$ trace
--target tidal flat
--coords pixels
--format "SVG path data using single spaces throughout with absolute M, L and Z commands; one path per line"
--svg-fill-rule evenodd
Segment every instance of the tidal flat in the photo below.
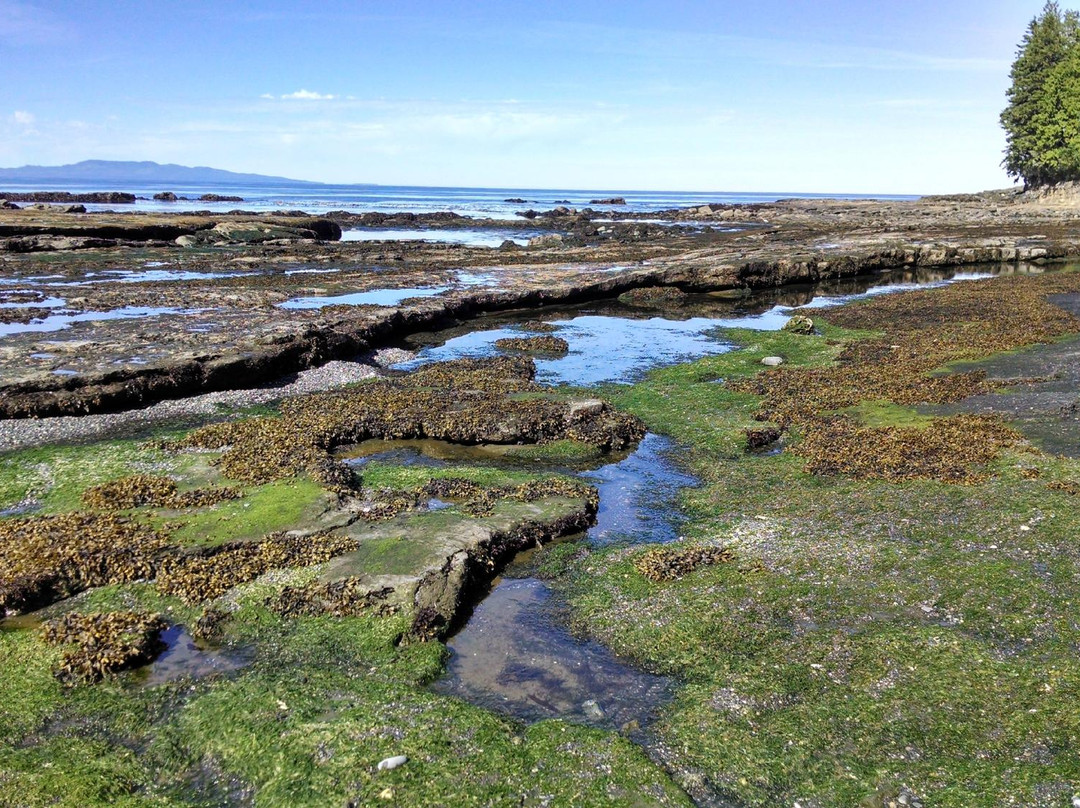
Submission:
M 1070 212 L 988 196 L 901 203 L 807 201 L 664 213 L 657 220 L 719 226 L 603 232 L 561 212 L 522 223 L 561 238 L 491 249 L 416 242 L 318 241 L 334 228 L 294 221 L 231 228 L 185 215 L 181 234 L 137 216 L 0 211 L 4 232 L 0 318 L 31 326 L 48 311 L 110 311 L 133 305 L 181 306 L 194 313 L 76 321 L 60 331 L 0 335 L 6 451 L 0 462 L 0 758 L 0 789 L 16 805 L 348 805 L 1065 806 L 1080 789 L 1077 567 L 1076 351 L 1080 232 Z M 285 302 L 400 289 L 377 304 L 283 307 Z M 346 364 L 361 372 L 331 374 L 300 390 L 295 375 Z M 219 236 L 164 243 L 215 228 Z

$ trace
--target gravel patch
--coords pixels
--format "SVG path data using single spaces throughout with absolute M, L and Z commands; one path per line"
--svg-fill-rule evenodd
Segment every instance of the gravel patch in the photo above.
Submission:
M 144 409 L 113 413 L 33 419 L 15 419 L 0 421 L 0 451 L 10 451 L 57 443 L 79 442 L 126 436 L 145 428 L 172 422 L 196 422 L 207 417 L 223 415 L 222 408 L 243 408 L 271 403 L 283 398 L 338 388 L 381 374 L 380 368 L 413 358 L 414 354 L 398 349 L 385 349 L 361 356 L 358 361 L 334 361 L 284 378 L 273 384 L 257 388 L 214 392 L 186 398 L 163 401 Z

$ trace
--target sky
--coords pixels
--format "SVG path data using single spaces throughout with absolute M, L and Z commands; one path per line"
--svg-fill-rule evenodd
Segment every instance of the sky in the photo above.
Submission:
M 0 166 L 55 165 L 87 159 L 154 160 L 327 182 L 493 187 L 852 193 L 939 193 L 975 191 L 1011 185 L 1000 165 L 1005 139 L 998 123 L 1018 42 L 1044 0 L 535 0 L 251 1 L 157 0 L 0 0 Z

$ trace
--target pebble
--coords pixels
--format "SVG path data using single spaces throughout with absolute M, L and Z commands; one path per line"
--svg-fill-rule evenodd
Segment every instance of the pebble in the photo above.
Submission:
M 377 768 L 379 770 L 392 770 L 397 768 L 404 764 L 408 761 L 408 757 L 404 755 L 398 755 L 383 759 L 378 763 Z

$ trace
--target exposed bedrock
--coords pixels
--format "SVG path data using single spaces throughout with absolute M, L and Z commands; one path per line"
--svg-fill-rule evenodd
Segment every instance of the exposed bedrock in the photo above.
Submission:
M 282 238 L 295 239 L 300 238 L 334 241 L 341 239 L 341 227 L 329 218 L 301 216 L 278 216 L 256 217 L 226 214 L 215 216 L 178 215 L 149 217 L 138 214 L 121 217 L 86 213 L 76 218 L 58 213 L 52 222 L 39 211 L 13 211 L 0 226 L 0 250 L 27 251 L 21 237 L 92 239 L 116 239 L 128 242 L 151 241 L 172 241 L 184 237 L 192 239 L 184 245 L 232 243 L 253 243 Z M 60 245 L 51 249 L 64 249 Z
M 1080 242 L 1069 240 L 1038 240 L 998 238 L 966 243 L 956 242 L 906 245 L 860 250 L 815 251 L 782 247 L 760 250 L 750 261 L 706 251 L 656 261 L 617 272 L 595 272 L 586 267 L 570 280 L 555 281 L 543 288 L 468 288 L 437 297 L 410 299 L 398 307 L 336 309 L 332 315 L 291 335 L 273 337 L 256 350 L 235 354 L 198 356 L 151 368 L 126 368 L 114 372 L 20 382 L 0 387 L 0 418 L 10 418 L 84 414 L 144 407 L 161 400 L 205 392 L 249 387 L 336 359 L 348 358 L 416 332 L 431 330 L 448 321 L 467 320 L 488 313 L 613 298 L 635 289 L 665 286 L 696 292 L 765 288 L 869 274 L 887 269 L 1063 259 L 1080 253 Z

